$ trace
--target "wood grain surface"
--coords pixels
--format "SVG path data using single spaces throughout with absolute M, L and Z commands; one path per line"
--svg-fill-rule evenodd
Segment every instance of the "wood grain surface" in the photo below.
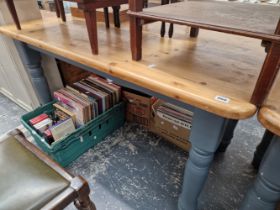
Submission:
M 226 118 L 243 119 L 252 116 L 257 108 L 249 102 L 255 84 L 265 56 L 264 49 L 260 47 L 260 41 L 248 38 L 201 30 L 200 36 L 196 39 L 188 38 L 188 28 L 175 25 L 175 33 L 172 39 L 159 37 L 160 23 L 154 23 L 143 27 L 143 61 L 135 62 L 131 60 L 129 33 L 129 27 L 125 23 L 120 29 L 116 28 L 106 29 L 103 23 L 98 23 L 100 55 L 92 55 L 87 35 L 84 21 L 70 18 L 65 24 L 55 17 L 50 17 L 39 20 L 23 23 L 21 31 L 16 30 L 14 25 L 0 27 L 0 33 L 77 62 L 97 69 L 113 76 L 162 94 Z M 221 96 L 229 100 L 223 101 L 217 100 Z
M 148 19 L 160 20 L 202 28 L 212 30 L 235 34 L 262 39 L 280 41 L 280 35 L 274 36 L 275 30 L 280 17 L 280 6 L 265 5 L 233 2 L 207 1 L 186 1 L 183 2 L 148 8 L 145 9 L 141 12 L 129 12 L 130 15 Z
M 277 77 L 271 91 L 266 100 L 263 106 L 260 110 L 258 114 L 258 118 L 259 120 L 265 128 L 276 134 L 280 137 L 280 74 L 278 73 Z

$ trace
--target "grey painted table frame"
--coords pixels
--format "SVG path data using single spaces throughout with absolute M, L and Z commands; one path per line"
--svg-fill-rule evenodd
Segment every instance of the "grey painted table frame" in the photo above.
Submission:
M 211 165 L 214 155 L 221 141 L 226 125 L 229 120 L 203 110 L 196 108 L 172 98 L 163 95 L 163 94 L 141 87 L 129 82 L 120 79 L 95 69 L 51 53 L 19 41 L 14 40 L 16 44 L 27 72 L 30 76 L 34 87 L 42 103 L 43 104 L 52 100 L 50 91 L 41 66 L 41 53 L 47 54 L 101 76 L 111 79 L 116 83 L 123 86 L 144 92 L 170 102 L 177 105 L 190 110 L 194 112 L 193 126 L 190 138 L 192 145 L 187 163 L 185 169 L 183 187 L 179 200 L 178 205 L 179 210 L 196 210 L 197 208 L 198 198 L 203 188 L 208 175 L 210 165 Z
M 280 198 L 280 137 L 275 135 L 272 140 L 267 150 L 261 163 L 258 175 L 253 185 L 247 193 L 242 203 L 240 210 L 275 210 L 278 202 Z
M 44 75 L 43 69 L 41 65 L 41 54 L 27 47 L 26 48 L 26 44 L 18 41 L 15 41 L 17 50 L 18 50 L 21 59 L 24 65 L 26 70 L 30 77 L 32 83 L 35 88 L 35 91 L 41 105 L 46 103 L 52 100 L 52 99 L 49 87 L 46 79 Z

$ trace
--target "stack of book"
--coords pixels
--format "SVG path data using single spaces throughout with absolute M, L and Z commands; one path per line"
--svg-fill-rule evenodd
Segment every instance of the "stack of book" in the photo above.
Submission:
M 30 120 L 29 123 L 46 138 L 47 142 L 50 144 L 63 138 L 74 131 L 78 128 L 84 125 L 112 107 L 120 102 L 121 98 L 121 87 L 114 84 L 110 81 L 97 76 L 90 76 L 82 80 L 66 87 L 58 90 L 54 92 L 54 96 L 57 100 L 57 102 L 53 104 L 54 111 L 50 115 L 42 114 Z
M 161 100 L 157 100 L 152 106 L 152 111 L 150 129 L 153 132 L 163 137 L 169 141 L 187 151 L 191 145 L 189 141 L 188 142 L 192 124 L 193 113 L 190 111 L 169 103 Z
M 105 79 L 95 76 L 90 76 L 65 88 L 64 88 L 54 92 L 54 97 L 60 102 L 54 105 L 58 108 L 74 117 L 75 126 L 79 127 L 85 124 L 96 117 L 109 109 L 120 102 L 121 96 L 121 87 Z
M 191 129 L 191 126 L 193 114 L 191 111 L 187 110 L 172 104 L 166 102 L 157 107 L 157 114 L 160 118 L 164 119 L 169 122 L 185 128 L 187 129 Z

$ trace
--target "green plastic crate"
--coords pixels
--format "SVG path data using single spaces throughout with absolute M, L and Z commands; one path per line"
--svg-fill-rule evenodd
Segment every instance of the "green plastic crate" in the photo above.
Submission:
M 85 125 L 77 129 L 72 133 L 60 140 L 49 145 L 41 135 L 29 124 L 29 120 L 43 113 L 50 114 L 53 110 L 53 105 L 54 101 L 43 106 L 38 108 L 31 112 L 22 116 L 21 121 L 25 128 L 30 131 L 36 142 L 41 149 L 64 167 L 68 165 L 76 159 L 90 148 L 94 146 L 100 142 L 108 135 L 123 125 L 125 121 L 125 106 L 124 102 L 119 103 L 104 113 L 103 113 Z

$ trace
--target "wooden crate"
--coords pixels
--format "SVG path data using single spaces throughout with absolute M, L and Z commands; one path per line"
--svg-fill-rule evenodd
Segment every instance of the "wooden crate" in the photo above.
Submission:
M 80 68 L 62 61 L 58 60 L 57 61 L 58 66 L 61 76 L 62 80 L 64 85 L 69 85 L 74 83 L 75 82 L 79 81 L 84 78 L 90 75 L 92 75 L 93 74 Z

